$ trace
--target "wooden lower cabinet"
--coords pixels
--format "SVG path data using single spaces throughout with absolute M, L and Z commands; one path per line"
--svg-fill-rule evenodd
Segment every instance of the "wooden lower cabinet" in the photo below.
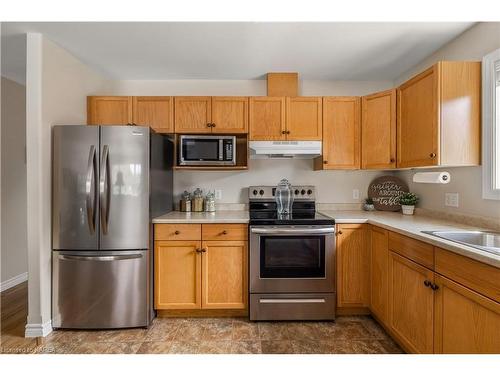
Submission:
M 390 251 L 388 268 L 389 272 L 389 302 L 388 326 L 392 333 L 403 346 L 407 350 L 414 353 L 433 353 L 433 326 L 434 292 L 430 286 L 426 286 L 424 282 L 434 283 L 434 272 L 410 260 Z
M 343 308 L 364 307 L 368 307 L 370 298 L 369 292 L 370 276 L 370 249 L 369 245 L 370 233 L 370 226 L 366 224 L 338 224 L 336 255 L 337 257 L 337 307 Z
M 438 287 L 435 294 L 434 352 L 451 354 L 458 353 L 470 354 L 491 353 L 500 354 L 500 304 L 469 289 L 445 277 L 436 275 L 435 283 Z
M 159 310 L 183 310 L 216 309 L 239 310 L 246 308 L 248 296 L 248 253 L 247 226 L 239 224 L 228 224 L 224 226 L 216 224 L 156 224 L 155 229 L 155 259 L 154 263 L 155 283 L 155 308 Z M 202 241 L 201 238 L 208 239 L 218 239 Z
M 201 248 L 201 241 L 155 241 L 155 309 L 196 309 L 201 308 L 201 257 L 197 251 Z
M 248 291 L 247 290 L 247 241 L 204 241 L 203 246 L 204 252 L 202 256 L 202 308 L 215 309 L 242 309 L 246 307 Z
M 389 279 L 388 272 L 389 253 L 388 246 L 388 231 L 377 227 L 372 227 L 371 232 L 371 253 L 370 260 L 371 264 L 370 281 L 371 290 L 370 297 L 370 307 L 371 311 L 382 323 L 387 324 L 388 308 L 388 283 Z

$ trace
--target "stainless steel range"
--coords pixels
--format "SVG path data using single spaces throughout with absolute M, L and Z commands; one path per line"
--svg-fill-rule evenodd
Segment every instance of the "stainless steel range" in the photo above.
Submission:
M 315 188 L 311 186 L 293 186 L 294 198 L 292 213 L 288 215 L 278 215 L 274 195 L 277 188 L 270 186 L 250 186 L 249 191 L 250 221 L 250 252 L 249 256 L 250 270 L 250 320 L 331 320 L 335 318 L 335 221 L 316 212 L 315 207 Z

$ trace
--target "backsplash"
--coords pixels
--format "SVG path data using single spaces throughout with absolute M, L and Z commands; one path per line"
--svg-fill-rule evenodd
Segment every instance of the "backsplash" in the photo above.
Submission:
M 321 203 L 333 203 L 360 204 L 367 195 L 368 186 L 373 179 L 382 175 L 392 174 L 395 172 L 373 171 L 313 171 L 313 160 L 300 159 L 286 160 L 249 160 L 249 170 L 240 172 L 230 171 L 217 172 L 213 171 L 174 171 L 174 194 L 177 205 L 183 190 L 193 191 L 197 186 L 205 191 L 218 189 L 222 190 L 222 199 L 216 201 L 218 205 L 225 203 L 238 203 L 243 204 L 248 203 L 248 186 L 255 185 L 277 185 L 281 178 L 287 178 L 292 184 L 316 185 L 316 202 Z M 359 189 L 359 199 L 353 199 L 353 189 Z

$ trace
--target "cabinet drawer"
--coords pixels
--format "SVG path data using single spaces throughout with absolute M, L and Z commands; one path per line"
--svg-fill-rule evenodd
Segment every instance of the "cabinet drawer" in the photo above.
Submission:
M 183 240 L 181 241 L 190 240 L 201 240 L 201 224 L 155 224 L 155 240 Z
M 202 232 L 203 240 L 214 240 L 221 241 L 225 240 L 238 241 L 248 241 L 248 224 L 202 224 Z
M 389 232 L 389 249 L 411 260 L 432 270 L 434 266 L 434 250 L 433 246 L 428 244 L 393 232 Z
M 490 298 L 500 303 L 500 269 L 462 256 L 436 247 L 435 254 L 436 272 L 437 272 Z

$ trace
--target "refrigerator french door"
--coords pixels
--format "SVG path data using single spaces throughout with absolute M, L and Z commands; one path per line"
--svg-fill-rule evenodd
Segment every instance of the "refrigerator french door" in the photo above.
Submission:
M 150 253 L 148 249 L 149 238 L 150 200 L 150 132 L 147 127 L 113 126 L 55 126 L 53 132 L 53 316 L 52 325 L 56 328 L 116 328 L 148 325 L 150 312 Z

